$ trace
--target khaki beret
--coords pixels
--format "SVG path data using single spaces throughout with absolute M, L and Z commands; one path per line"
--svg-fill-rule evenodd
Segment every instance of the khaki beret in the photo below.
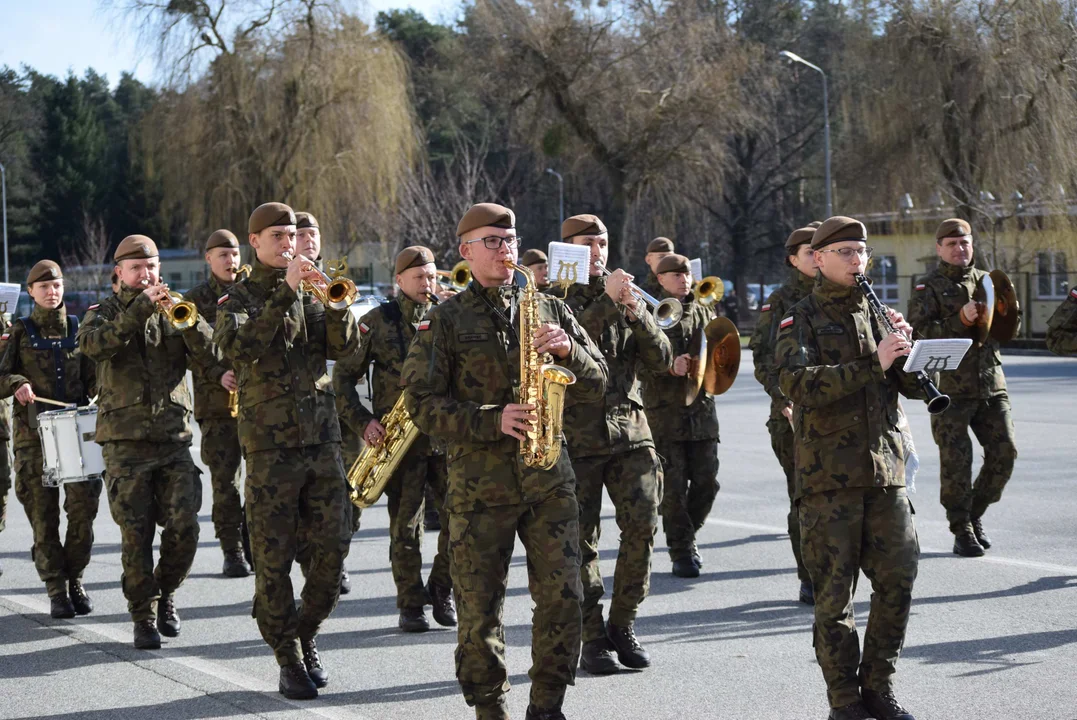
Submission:
M 507 229 L 515 228 L 515 216 L 512 210 L 494 203 L 479 203 L 470 207 L 458 223 L 456 235 L 460 237 L 473 230 L 483 227 L 495 227 Z
M 805 227 L 809 227 L 815 229 L 822 225 L 822 221 L 812 221 Z
M 305 212 L 296 212 L 296 223 L 297 229 L 308 228 L 312 228 L 319 229 L 320 227 L 316 218 L 311 213 Z
M 576 236 L 595 235 L 599 235 L 607 232 L 607 228 L 597 216 L 589 214 L 583 214 L 570 217 L 564 221 L 561 227 L 561 236 L 563 240 L 567 240 Z
M 792 232 L 787 239 L 784 246 L 786 250 L 790 251 L 790 254 L 794 254 L 799 246 L 811 243 L 816 229 L 809 226 L 797 229 Z
M 290 206 L 277 202 L 269 202 L 261 205 L 253 211 L 249 219 L 248 230 L 249 234 L 257 234 L 270 227 L 296 225 L 296 215 Z
M 676 254 L 670 254 L 662 258 L 659 262 L 657 267 L 656 274 L 662 274 L 672 272 L 678 272 L 691 273 L 690 260 L 684 256 Z
M 400 251 L 396 257 L 395 264 L 395 274 L 399 274 L 408 269 L 436 262 L 432 251 L 423 246 L 409 246 Z
M 60 266 L 55 262 L 51 260 L 41 260 L 32 267 L 27 277 L 26 285 L 30 285 L 40 281 L 44 281 L 62 279 L 63 275 Z
M 240 246 L 236 237 L 230 230 L 224 229 L 220 229 L 213 232 L 207 240 L 205 250 L 207 251 L 217 248 L 239 248 Z
M 137 234 L 125 237 L 118 246 L 114 254 L 114 261 L 117 262 L 128 259 L 143 259 L 157 257 L 158 253 L 157 247 L 153 240 L 146 236 Z
M 955 218 L 944 220 L 939 226 L 936 233 L 937 242 L 948 237 L 960 237 L 972 234 L 971 226 L 965 220 Z
M 648 244 L 646 249 L 646 253 L 673 253 L 675 250 L 673 242 L 669 239 L 665 237 L 657 237 Z
M 811 242 L 812 249 L 817 250 L 836 242 L 852 240 L 866 241 L 867 235 L 866 227 L 861 222 L 849 217 L 841 216 L 834 216 L 823 222 L 814 232 Z
M 537 249 L 529 249 L 522 256 L 519 264 L 526 267 L 529 267 L 536 264 L 547 263 L 548 261 L 547 255 L 541 250 Z

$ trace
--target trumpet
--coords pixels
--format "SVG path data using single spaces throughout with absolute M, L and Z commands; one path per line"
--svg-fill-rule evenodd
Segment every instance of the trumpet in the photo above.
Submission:
M 342 310 L 354 303 L 358 296 L 358 291 L 353 281 L 346 277 L 332 277 L 320 269 L 312 261 L 307 261 L 306 269 L 316 271 L 320 277 L 314 281 L 303 281 L 301 287 L 312 294 L 324 305 L 335 310 Z M 290 261 L 294 258 L 291 253 L 283 253 L 282 257 Z
M 708 276 L 698 281 L 694 286 L 692 291 L 695 298 L 698 303 L 706 307 L 713 306 L 724 297 L 724 283 L 718 276 Z
M 183 331 L 196 325 L 198 315 L 197 307 L 192 302 L 184 300 L 180 294 L 169 291 L 166 296 L 157 301 L 157 311 L 165 316 L 174 330 Z
M 439 284 L 448 289 L 459 292 L 465 289 L 471 280 L 471 272 L 467 261 L 460 261 L 455 265 L 451 271 L 437 270 L 437 276 L 449 279 L 448 283 L 439 282 Z
M 680 302 L 674 298 L 669 298 L 659 301 L 634 283 L 627 283 L 631 293 L 639 302 L 643 302 L 653 310 L 655 319 L 659 328 L 665 330 L 677 324 L 681 319 L 683 312 Z M 600 264 L 595 264 L 605 277 L 611 275 L 611 270 Z

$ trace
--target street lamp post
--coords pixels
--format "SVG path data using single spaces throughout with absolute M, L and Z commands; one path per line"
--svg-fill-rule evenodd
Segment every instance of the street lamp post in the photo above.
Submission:
M 6 195 L 6 170 L 2 163 L 0 163 L 0 196 L 2 204 L 3 230 L 4 273 L 4 281 L 9 283 L 9 264 L 8 245 Z
M 564 223 L 564 204 L 563 181 L 563 176 L 558 172 L 548 167 L 545 172 L 556 177 L 559 183 L 559 227 Z
M 826 210 L 827 217 L 831 217 L 833 213 L 832 204 L 831 167 L 830 133 L 827 77 L 825 72 L 818 66 L 789 51 L 783 51 L 779 53 L 789 61 L 802 64 L 819 73 L 822 77 L 824 113 L 825 172 L 825 180 L 826 186 L 825 190 Z

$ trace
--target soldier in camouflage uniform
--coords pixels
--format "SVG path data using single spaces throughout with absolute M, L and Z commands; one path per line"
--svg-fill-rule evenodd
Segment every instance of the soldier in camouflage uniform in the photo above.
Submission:
M 1057 355 L 1068 356 L 1077 355 L 1077 287 L 1070 291 L 1068 296 L 1056 310 L 1048 321 L 1048 329 L 1046 335 L 1046 343 L 1049 350 Z
M 981 345 L 975 341 L 956 370 L 941 373 L 939 390 L 952 398 L 948 411 L 931 417 L 932 433 L 940 452 L 941 501 L 955 539 L 953 553 L 971 557 L 982 556 L 991 543 L 983 528 L 982 516 L 991 504 L 998 502 L 1011 475 L 1017 455 L 1014 427 L 998 342 L 990 337 Z M 941 222 L 936 234 L 939 264 L 935 271 L 917 282 L 909 310 L 909 320 L 924 338 L 977 338 L 977 322 L 980 312 L 972 298 L 975 288 L 988 273 L 973 267 L 973 241 L 969 224 L 959 218 Z M 984 461 L 974 484 L 972 479 L 973 445 L 969 435 L 970 427 L 984 451 Z
M 695 541 L 696 534 L 704 525 L 720 487 L 717 479 L 719 431 L 714 398 L 702 389 L 690 406 L 684 406 L 689 385 L 686 379 L 693 357 L 690 353 L 690 343 L 695 333 L 701 333 L 714 315 L 713 309 L 697 302 L 692 292 L 693 282 L 689 260 L 685 256 L 670 254 L 663 258 L 655 270 L 665 296 L 681 301 L 683 314 L 680 322 L 664 331 L 671 344 L 674 361 L 668 371 L 646 376 L 643 387 L 643 397 L 649 424 L 653 429 L 656 448 L 662 459 L 664 488 L 660 508 L 674 576 L 686 578 L 698 577 L 702 563 Z
M 774 352 L 779 322 L 792 307 L 811 292 L 815 282 L 816 270 L 811 242 L 815 229 L 820 222 L 792 231 L 785 244 L 790 274 L 786 282 L 769 296 L 761 307 L 757 323 L 749 344 L 753 354 L 755 376 L 771 398 L 771 410 L 767 424 L 773 451 L 785 474 L 790 505 L 787 521 L 787 525 L 800 583 L 799 600 L 809 606 L 814 603 L 811 581 L 801 557 L 799 520 L 794 500 L 795 490 L 794 441 L 792 426 L 792 404 L 782 392 L 778 381 L 779 371 Z
M 654 297 L 661 295 L 662 288 L 657 277 L 657 267 L 663 258 L 675 252 L 674 245 L 670 239 L 663 237 L 657 237 L 648 244 L 646 249 L 645 260 L 649 270 L 647 277 L 638 285 Z
M 185 378 L 188 367 L 219 382 L 223 372 L 212 352 L 209 327 L 200 317 L 188 330 L 177 330 L 157 308 L 168 296 L 168 287 L 159 283 L 160 266 L 156 244 L 147 236 L 133 235 L 122 240 L 114 254 L 122 291 L 90 307 L 77 335 L 80 351 L 95 363 L 100 396 L 96 440 L 102 447 L 106 470 L 105 484 L 111 515 L 121 528 L 123 589 L 134 624 L 135 648 L 152 649 L 160 647 L 160 633 L 172 638 L 180 633 L 180 621 L 173 596 L 189 572 L 197 548 L 202 488 L 199 471 L 191 456 L 191 399 Z M 154 570 L 152 545 L 157 524 L 162 526 L 159 562 Z
M 575 403 L 566 410 L 565 425 L 580 507 L 581 574 L 584 588 L 582 668 L 593 675 L 618 672 L 618 663 L 636 669 L 650 666 L 650 655 L 639 643 L 634 632 L 634 620 L 649 588 L 650 564 L 662 491 L 662 473 L 641 397 L 639 373 L 657 374 L 668 372 L 672 361 L 672 347 L 645 304 L 627 289 L 631 277 L 621 269 L 604 278 L 600 269 L 607 261 L 609 240 L 605 225 L 593 214 L 569 217 L 562 225 L 563 240 L 590 247 L 589 283 L 575 283 L 567 289 L 564 300 L 601 351 L 608 365 L 610 379 L 604 395 L 595 401 Z M 604 623 L 601 599 L 605 591 L 598 558 L 601 506 L 604 486 L 614 504 L 620 539 L 608 624 Z
M 813 292 L 789 310 L 780 322 L 776 352 L 781 390 L 793 404 L 797 498 L 803 557 L 815 591 L 814 647 L 827 686 L 831 720 L 913 720 L 894 698 L 892 680 L 907 626 L 920 553 L 911 506 L 906 493 L 902 438 L 898 425 L 898 395 L 919 396 L 914 376 L 900 370 L 911 347 L 911 328 L 898 313 L 890 311 L 890 318 L 898 332 L 887 336 L 855 281 L 855 274 L 864 272 L 869 254 L 864 225 L 848 217 L 832 217 L 815 230 L 811 244 L 820 273 Z M 861 569 L 871 581 L 873 591 L 862 656 L 852 610 L 853 593 Z
M 16 494 L 25 510 L 33 531 L 32 556 L 40 578 L 46 585 L 53 618 L 70 618 L 92 612 L 93 605 L 80 579 L 89 561 L 93 542 L 93 522 L 98 512 L 102 483 L 100 479 L 68 483 L 63 486 L 67 530 L 64 543 L 60 537 L 60 488 L 43 486 L 43 457 L 36 414 L 57 408 L 35 402 L 37 396 L 83 406 L 88 405 L 88 396 L 95 393 L 94 365 L 78 351 L 76 342 L 77 318 L 68 317 L 63 303 L 64 287 L 62 271 L 55 262 L 44 260 L 34 265 L 27 277 L 28 292 L 34 302 L 30 317 L 18 319 L 3 335 L 3 348 L 0 354 L 0 398 L 15 397 L 15 418 Z
M 350 311 L 327 308 L 300 286 L 303 281 L 316 282 L 320 277 L 309 260 L 296 252 L 296 217 L 291 208 L 278 202 L 259 206 L 249 218 L 249 241 L 255 252 L 249 277 L 237 283 L 220 299 L 214 338 L 225 363 L 235 370 L 239 388 L 239 435 L 246 463 L 245 504 L 256 576 L 255 613 L 260 632 L 280 664 L 279 692 L 292 699 L 311 699 L 329 680 L 318 654 L 315 635 L 338 601 L 341 572 L 351 539 L 351 510 L 339 448 L 341 437 L 327 361 L 355 353 L 359 338 Z M 299 527 L 309 534 L 310 552 L 300 611 L 296 607 L 289 571 L 296 558 Z
M 461 255 L 469 262 L 474 277 L 467 289 L 433 309 L 420 324 L 403 369 L 407 408 L 420 430 L 448 444 L 447 522 L 459 619 L 456 671 L 467 705 L 474 706 L 478 720 L 501 720 L 508 717 L 504 695 L 508 689 L 502 614 L 515 535 L 519 535 L 525 551 L 533 612 L 531 687 L 527 720 L 563 720 L 561 709 L 566 686 L 574 683 L 580 645 L 579 513 L 570 458 L 564 450 L 548 471 L 527 466 L 520 455 L 520 443 L 536 418 L 531 405 L 519 404 L 519 289 L 504 261 L 517 259 L 513 211 L 486 202 L 470 208 L 457 226 Z M 577 377 L 566 393 L 567 403 L 593 401 L 602 397 L 607 369 L 587 336 L 561 301 L 539 293 L 534 350 L 550 354 Z
M 0 533 L 5 529 L 6 523 L 8 497 L 11 485 L 12 471 L 9 447 L 10 441 L 10 410 L 8 401 L 0 401 Z M 3 347 L 6 342 L 3 338 L 8 328 L 8 321 L 4 312 L 0 312 L 0 352 L 3 352 Z M 3 573 L 2 565 L 0 566 L 0 577 Z
M 519 264 L 531 270 L 534 276 L 536 284 L 539 290 L 545 292 L 550 284 L 548 280 L 548 259 L 544 251 L 537 249 L 529 249 L 521 256 Z
M 234 372 L 228 369 L 217 383 L 199 374 L 194 376 L 194 416 L 201 429 L 201 459 L 211 473 L 212 503 L 212 520 L 224 557 L 222 572 L 227 577 L 246 577 L 251 573 L 243 554 L 242 539 L 243 510 L 240 492 L 240 472 L 241 456 L 236 419 L 231 416 L 229 404 L 230 391 L 236 388 Z M 195 304 L 201 317 L 212 327 L 216 324 L 217 301 L 235 281 L 240 261 L 239 243 L 234 234 L 225 228 L 210 234 L 205 247 L 205 258 L 210 270 L 208 278 L 188 292 L 185 298 Z
M 416 332 L 415 328 L 431 307 L 430 298 L 438 282 L 433 253 L 427 247 L 413 246 L 400 251 L 395 262 L 395 277 L 399 290 L 395 300 L 388 301 L 364 315 L 359 324 L 361 339 L 358 354 L 340 361 L 334 366 L 333 380 L 340 420 L 349 431 L 364 438 L 367 443 L 382 444 L 386 431 L 380 421 L 394 406 L 401 394 L 401 374 L 408 347 Z M 429 437 L 420 434 L 402 459 L 385 489 L 388 499 L 390 522 L 390 557 L 400 613 L 399 626 L 404 632 L 422 632 L 430 629 L 423 606 L 432 603 L 434 619 L 442 626 L 456 626 L 457 620 L 451 597 L 452 581 L 449 568 L 447 523 L 440 531 L 429 583 L 423 586 L 421 548 L 424 496 L 427 483 L 432 487 L 440 505 L 445 497 L 447 473 L 445 455 L 433 447 Z M 373 413 L 360 402 L 356 387 L 358 379 L 365 376 L 373 363 Z

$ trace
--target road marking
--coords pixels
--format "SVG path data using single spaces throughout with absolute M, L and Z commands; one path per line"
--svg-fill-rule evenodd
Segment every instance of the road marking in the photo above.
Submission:
M 180 654 L 184 649 L 172 646 L 167 652 L 151 650 L 142 651 L 147 657 L 172 663 L 225 682 L 248 691 L 257 693 L 295 709 L 329 720 L 373 720 L 368 717 L 337 707 L 311 704 L 319 701 L 294 701 L 280 695 L 276 688 L 257 678 L 200 657 Z M 103 640 L 129 646 L 132 639 L 130 631 L 122 631 L 115 626 L 81 619 L 56 621 L 88 634 L 98 636 Z M 23 614 L 50 614 L 49 604 L 34 597 L 25 598 L 6 595 L 0 597 L 10 608 Z M 212 697 L 217 694 L 190 685 L 157 669 L 158 673 L 170 680 Z M 241 711 L 242 707 L 223 701 Z M 78 642 L 83 642 L 76 638 L 71 638 Z

